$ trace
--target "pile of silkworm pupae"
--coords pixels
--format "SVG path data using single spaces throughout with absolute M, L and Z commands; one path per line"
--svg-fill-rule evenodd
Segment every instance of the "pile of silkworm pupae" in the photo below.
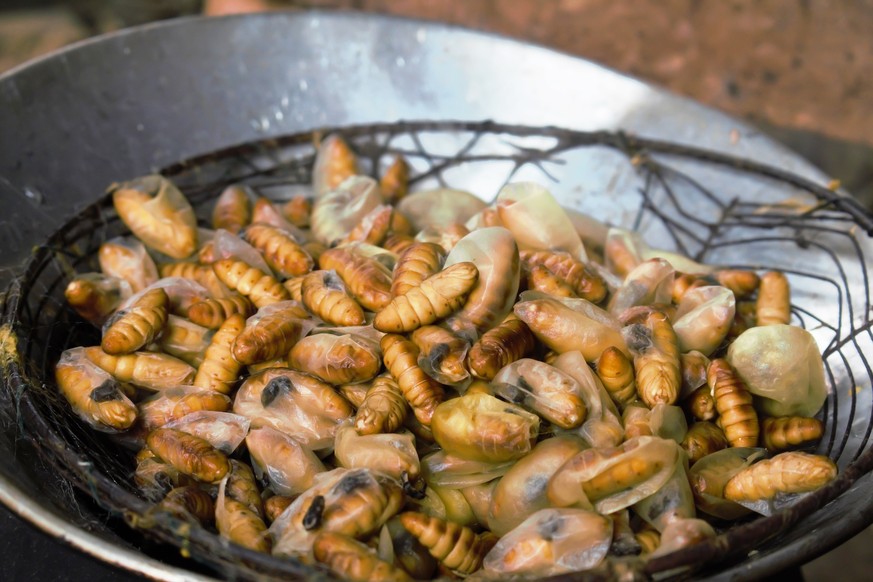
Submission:
M 274 203 L 243 185 L 230 185 L 215 200 L 211 230 L 200 229 L 188 200 L 168 179 L 151 175 L 109 187 L 114 206 L 132 235 L 108 240 L 99 248 L 100 273 L 78 274 L 64 292 L 75 312 L 102 330 L 101 345 L 67 349 L 56 366 L 56 384 L 80 419 L 136 451 L 134 481 L 154 512 L 200 523 L 241 546 L 329 568 L 338 576 L 355 580 L 395 580 L 516 575 L 535 577 L 596 568 L 608 560 L 643 560 L 694 544 L 754 512 L 767 514 L 836 478 L 837 468 L 829 458 L 796 450 L 813 448 L 823 432 L 818 414 L 827 394 L 820 354 L 810 333 L 790 323 L 790 285 L 783 274 L 717 268 L 650 247 L 635 233 L 612 227 L 560 206 L 546 189 L 531 183 L 508 184 L 490 206 L 467 192 L 443 189 L 408 193 L 409 167 L 399 156 L 378 180 L 359 174 L 357 157 L 340 137 L 330 136 L 319 144 L 310 195 Z

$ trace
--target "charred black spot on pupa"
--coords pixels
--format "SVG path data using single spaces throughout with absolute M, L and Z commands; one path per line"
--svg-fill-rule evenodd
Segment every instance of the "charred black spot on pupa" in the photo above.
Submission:
M 354 492 L 355 490 L 367 487 L 370 483 L 370 478 L 368 473 L 363 471 L 357 471 L 348 474 L 339 480 L 334 486 L 334 491 L 344 495 Z
M 305 530 L 310 531 L 319 527 L 323 517 L 325 506 L 325 498 L 321 495 L 316 495 L 313 499 L 302 521 L 302 525 Z
M 539 529 L 540 536 L 547 541 L 552 541 L 555 535 L 559 533 L 563 526 L 563 518 L 557 515 L 550 519 L 540 524 Z
M 633 324 L 622 329 L 622 334 L 630 350 L 637 352 L 642 352 L 652 346 L 652 339 L 651 332 L 644 324 Z
M 105 335 L 106 331 L 111 328 L 114 324 L 129 312 L 126 310 L 119 310 L 113 314 L 107 319 L 103 325 L 101 332 Z
M 119 387 L 116 381 L 111 379 L 108 379 L 99 386 L 91 391 L 90 398 L 95 402 L 107 402 L 119 399 L 120 393 Z
M 292 392 L 294 388 L 290 379 L 284 376 L 279 376 L 270 380 L 265 387 L 261 394 L 261 402 L 262 406 L 267 407 L 279 396 Z

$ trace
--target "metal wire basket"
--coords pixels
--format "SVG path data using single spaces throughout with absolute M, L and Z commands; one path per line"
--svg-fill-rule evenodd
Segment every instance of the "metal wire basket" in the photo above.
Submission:
M 560 202 L 612 225 L 638 230 L 650 244 L 682 253 L 697 260 L 733 268 L 782 270 L 792 284 L 792 323 L 810 330 L 821 348 L 830 392 L 821 414 L 826 430 L 817 452 L 830 456 L 840 467 L 839 479 L 779 513 L 726 528 L 717 538 L 630 568 L 635 575 L 663 575 L 688 566 L 713 573 L 756 552 L 765 552 L 806 536 L 829 514 L 824 506 L 842 495 L 873 469 L 873 393 L 871 389 L 873 336 L 867 265 L 873 255 L 873 217 L 852 199 L 778 169 L 708 151 L 611 132 L 580 132 L 551 127 L 525 127 L 489 123 L 422 122 L 331 128 L 347 139 L 371 173 L 384 168 L 396 154 L 404 154 L 412 168 L 412 188 L 454 187 L 492 196 L 509 180 L 535 180 L 547 184 Z M 133 457 L 106 435 L 89 430 L 72 412 L 54 384 L 52 371 L 63 349 L 99 343 L 99 332 L 64 304 L 63 290 L 74 273 L 97 270 L 98 245 L 125 230 L 107 196 L 81 211 L 39 247 L 6 294 L 0 322 L 0 371 L 22 437 L 29 438 L 42 458 L 71 488 L 55 488 L 53 502 L 63 505 L 76 501 L 73 488 L 93 499 L 106 514 L 111 528 L 130 538 L 118 516 L 145 537 L 174 545 L 208 571 L 232 578 L 319 576 L 327 574 L 294 562 L 259 554 L 229 543 L 206 530 L 163 514 L 154 514 L 133 485 Z M 161 172 L 176 183 L 192 203 L 202 224 L 207 224 L 212 201 L 229 183 L 242 182 L 277 201 L 306 190 L 311 180 L 315 134 L 306 133 L 239 146 L 173 165 Z M 609 577 L 616 574 L 611 565 L 582 577 Z

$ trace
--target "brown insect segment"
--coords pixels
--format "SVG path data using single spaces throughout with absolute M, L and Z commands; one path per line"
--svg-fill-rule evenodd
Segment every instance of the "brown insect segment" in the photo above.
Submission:
M 391 299 L 391 273 L 382 265 L 375 260 L 356 253 L 347 247 L 340 247 L 326 250 L 319 258 L 319 267 L 323 270 L 334 270 L 344 282 L 350 293 L 365 309 L 376 312 L 386 306 Z
M 344 139 L 337 135 L 333 134 L 324 139 L 318 146 L 318 158 L 322 165 L 317 165 L 313 171 L 322 175 L 324 191 L 333 190 L 348 178 L 358 173 L 357 166 L 357 158 Z M 317 196 L 323 192 L 316 192 Z
M 418 421 L 429 427 L 434 410 L 444 400 L 444 391 L 442 386 L 426 374 L 417 364 L 417 359 L 419 350 L 415 344 L 396 334 L 386 334 L 381 341 L 381 347 L 385 366 L 397 383 L 404 397 L 411 407 Z
M 169 301 L 167 294 L 163 289 L 154 289 L 147 292 L 128 308 L 115 314 L 110 321 L 112 322 L 104 332 L 101 347 L 107 354 L 118 355 L 131 353 L 152 342 L 162 330 L 167 320 Z
M 194 385 L 213 390 L 223 394 L 228 394 L 238 379 L 243 365 L 233 358 L 232 348 L 237 337 L 241 334 L 245 327 L 245 317 L 239 313 L 230 316 L 220 327 L 213 337 L 205 353 L 204 360 L 198 369 L 194 381 Z
M 753 399 L 744 382 L 725 359 L 716 359 L 711 362 L 707 376 L 707 382 L 715 401 L 716 408 L 719 414 L 719 423 L 732 447 L 754 447 L 758 444 L 759 426 L 757 414 L 753 406 Z
M 594 303 L 602 301 L 606 296 L 608 289 L 602 277 L 582 263 L 567 253 L 557 253 L 549 251 L 542 251 L 522 250 L 519 254 L 522 263 L 528 271 L 538 265 L 544 267 L 553 274 L 567 283 L 575 292 L 578 296 Z
M 310 255 L 317 264 L 321 256 L 327 249 L 327 247 L 321 243 L 316 241 L 311 241 L 303 244 L 302 246 L 306 252 Z
M 343 242 L 361 242 L 377 246 L 383 243 L 391 229 L 393 219 L 394 211 L 391 206 L 383 205 L 379 205 L 361 219 L 353 228 L 345 238 Z
M 381 331 L 399 333 L 412 331 L 423 325 L 427 325 L 450 315 L 463 306 L 465 299 L 474 286 L 478 278 L 478 270 L 472 262 L 460 262 L 428 278 L 418 287 L 409 290 L 403 295 L 394 298 L 384 309 L 377 313 L 373 323 L 375 328 Z
M 540 265 L 535 265 L 530 268 L 527 276 L 527 280 L 529 289 L 541 292 L 552 296 L 559 297 L 576 298 L 577 296 L 572 287 L 560 278 L 544 267 Z
M 112 184 L 108 189 L 108 193 L 112 195 L 114 206 L 120 218 L 140 241 L 151 248 L 177 259 L 183 259 L 194 253 L 197 247 L 197 231 L 196 218 L 189 203 L 175 185 L 160 175 L 148 175 L 120 184 Z
M 403 393 L 395 380 L 389 374 L 376 377 L 368 391 L 356 414 L 355 425 L 357 432 L 362 435 L 381 433 L 394 433 L 402 426 L 409 409 L 408 405 Z
M 202 525 L 206 525 L 213 522 L 215 513 L 215 505 L 211 496 L 196 485 L 189 485 L 172 489 L 155 508 L 160 511 L 165 511 L 180 519 L 186 520 L 192 517 Z
M 271 540 L 265 524 L 261 517 L 244 504 L 230 498 L 224 498 L 223 503 L 216 512 L 216 525 L 220 535 L 239 545 L 258 552 L 269 553 L 272 546 Z
M 314 264 L 314 260 L 297 242 L 292 235 L 277 228 L 266 224 L 254 224 L 247 227 L 244 232 L 244 239 L 261 253 L 270 268 L 283 278 L 300 276 L 312 271 Z
M 213 263 L 213 269 L 220 280 L 228 287 L 247 297 L 259 308 L 281 301 L 290 299 L 290 295 L 280 282 L 270 275 L 266 274 L 242 261 L 231 259 L 223 259 Z
M 816 418 L 802 417 L 779 417 L 763 419 L 761 430 L 764 446 L 771 451 L 781 451 L 814 443 L 821 438 L 823 431 L 823 423 Z
M 623 279 L 635 268 L 640 264 L 640 260 L 628 247 L 620 237 L 608 237 L 604 247 L 604 254 L 607 261 L 607 266 L 611 266 L 611 270 L 619 277 Z
M 530 353 L 536 345 L 536 339 L 527 324 L 517 318 L 514 314 L 510 313 L 499 325 L 486 332 L 471 348 L 467 357 L 468 366 L 475 377 L 485 380 L 492 380 L 502 368 Z
M 301 285 L 302 302 L 309 311 L 326 322 L 334 325 L 345 326 L 363 325 L 365 321 L 363 309 L 353 298 L 346 293 L 344 284 L 335 273 L 328 271 L 315 271 L 305 276 Z
M 355 409 L 360 408 L 372 383 L 362 382 L 364 383 L 350 384 L 345 384 L 338 387 L 337 390 L 344 398 L 350 402 Z
M 210 411 L 225 412 L 230 408 L 231 400 L 227 396 L 211 391 L 202 390 L 194 392 L 169 395 L 165 392 L 161 394 L 163 398 L 171 398 L 172 404 L 158 409 L 141 405 L 140 408 L 143 427 L 149 430 L 160 427 L 170 422 L 181 418 L 192 413 L 202 411 Z
M 291 368 L 310 374 L 332 385 L 339 385 L 370 380 L 378 374 L 382 363 L 374 344 L 371 348 L 350 336 L 340 337 L 330 334 L 315 334 L 301 339 L 292 347 L 288 356 L 288 361 Z
M 159 428 L 150 433 L 147 438 L 148 447 L 162 460 L 168 463 L 181 472 L 194 478 L 201 482 L 212 483 L 219 481 L 226 475 L 230 467 L 227 458 L 224 453 L 214 448 L 208 441 L 193 435 L 175 429 Z
M 754 271 L 731 269 L 725 269 L 714 272 L 713 276 L 714 280 L 719 284 L 731 290 L 737 300 L 749 298 L 758 288 L 760 283 L 760 278 Z
M 651 345 L 644 348 L 634 357 L 634 363 L 637 391 L 641 399 L 651 408 L 657 403 L 672 404 L 678 400 L 681 383 L 680 356 L 677 337 L 666 315 L 658 311 L 653 311 L 646 318 L 644 326 L 651 332 Z
M 716 418 L 718 414 L 716 407 L 715 400 L 708 385 L 703 385 L 690 394 L 683 402 L 683 407 L 695 419 L 701 421 L 710 421 Z
M 463 575 L 471 574 L 480 568 L 485 555 L 493 546 L 496 538 L 490 535 L 479 536 L 471 529 L 453 522 L 449 522 L 417 512 L 407 512 L 399 516 L 402 524 L 432 555 L 448 568 Z
M 419 364 L 430 376 L 446 383 L 454 383 L 461 382 L 470 376 L 465 366 L 466 354 L 470 343 L 448 330 L 437 326 L 430 325 L 421 327 L 413 332 L 410 338 L 420 350 Z
M 73 279 L 67 286 L 64 294 L 69 305 L 84 319 L 99 326 L 115 311 L 122 301 L 120 287 L 105 284 L 110 280 L 103 278 L 96 280 L 82 275 Z
M 366 470 L 353 470 L 340 479 L 331 489 L 328 494 L 332 501 L 319 512 L 320 517 L 310 529 L 322 528 L 327 531 L 331 531 L 357 537 L 376 531 L 388 519 L 397 513 L 405 501 L 404 490 L 392 479 L 384 479 L 377 476 L 375 481 L 368 479 Z
M 672 290 L 672 303 L 679 304 L 687 292 L 698 287 L 706 286 L 709 284 L 702 278 L 697 275 L 684 273 L 682 274 L 677 274 L 674 280 Z
M 309 315 L 304 308 L 292 303 L 271 313 L 265 315 L 255 323 L 246 326 L 233 342 L 232 350 L 233 358 L 242 365 L 250 365 L 285 356 L 298 340 L 302 330 L 302 320 L 308 319 Z
M 650 554 L 656 550 L 660 546 L 661 536 L 659 532 L 655 529 L 647 528 L 635 534 L 634 537 L 641 548 L 643 555 Z
M 723 449 L 727 448 L 729 444 L 724 432 L 717 426 L 711 422 L 703 421 L 699 421 L 690 426 L 683 441 L 680 444 L 688 455 L 689 463 L 693 464 L 708 455 Z
M 659 461 L 648 459 L 644 457 L 637 456 L 628 458 L 625 462 L 616 464 L 597 474 L 587 481 L 581 483 L 581 487 L 589 500 L 593 502 L 632 488 L 646 481 L 663 469 L 663 463 Z
M 382 176 L 380 180 L 380 188 L 387 203 L 394 204 L 404 197 L 408 193 L 409 171 L 409 167 L 404 157 L 398 155 Z
M 294 498 L 289 496 L 275 495 L 264 501 L 264 514 L 268 523 L 274 522 L 293 502 Z
M 354 582 L 411 582 L 412 578 L 401 569 L 378 558 L 375 552 L 363 544 L 347 536 L 331 532 L 321 532 L 315 539 L 313 543 L 313 553 L 315 560 L 326 565 L 333 573 L 342 578 Z
M 252 302 L 245 296 L 235 293 L 228 297 L 218 299 L 212 298 L 193 304 L 189 307 L 187 316 L 192 322 L 210 329 L 218 329 L 225 320 L 235 314 L 241 314 L 245 319 L 254 314 L 256 309 Z
M 134 293 L 138 292 L 156 282 L 158 277 L 157 270 L 152 259 L 145 250 L 144 246 L 137 242 L 132 245 L 126 243 L 129 241 L 114 239 L 101 244 L 98 251 L 98 259 L 101 271 L 107 276 L 121 279 L 127 282 Z
M 736 306 L 734 319 L 726 336 L 726 340 L 732 341 L 748 329 L 756 326 L 756 313 L 757 305 L 755 301 L 737 301 Z
M 756 307 L 756 320 L 758 326 L 785 324 L 790 323 L 790 290 L 788 281 L 784 274 L 780 272 L 771 271 L 761 276 Z
M 55 372 L 55 378 L 61 392 L 75 411 L 79 412 L 109 428 L 117 430 L 125 430 L 131 427 L 137 418 L 137 408 L 128 400 L 124 397 L 117 383 L 113 380 L 108 380 L 97 386 L 93 386 L 92 377 L 88 372 L 78 365 L 57 365 Z
M 310 224 L 310 216 L 312 208 L 312 201 L 308 198 L 302 195 L 298 195 L 293 197 L 281 206 L 281 213 L 283 217 L 295 226 L 302 228 L 308 228 Z
M 98 346 L 85 348 L 85 355 L 89 360 L 121 382 L 127 382 L 149 389 L 158 390 L 175 386 L 191 384 L 196 372 L 194 368 L 183 361 L 165 354 L 149 352 L 138 352 L 133 354 L 117 356 L 107 354 Z
M 277 216 L 277 210 L 270 199 L 260 195 L 255 201 L 252 210 L 252 216 L 251 223 L 253 224 L 258 223 L 269 224 L 271 220 Z
M 297 277 L 291 278 L 283 282 L 283 285 L 289 293 L 292 300 L 302 303 L 303 301 L 302 286 L 305 276 L 301 276 Z
M 250 223 L 252 218 L 252 207 L 248 189 L 244 186 L 235 184 L 227 187 L 217 199 L 212 214 L 212 225 L 214 230 L 223 229 L 235 234 Z
M 837 477 L 837 467 L 828 457 L 798 452 L 785 452 L 747 467 L 739 472 L 726 483 L 724 490 L 725 499 L 736 501 L 754 501 L 764 499 L 771 499 L 779 493 L 801 493 L 816 490 Z
M 251 468 L 246 463 L 235 460 L 230 460 L 231 467 L 225 489 L 225 495 L 230 498 L 246 506 L 261 518 L 264 514 L 264 510 L 259 488 L 256 482 L 254 474 Z
M 622 351 L 615 347 L 610 347 L 605 349 L 596 361 L 595 370 L 604 387 L 618 406 L 623 409 L 636 399 L 637 393 L 632 362 Z
M 416 244 L 415 240 L 412 236 L 395 232 L 387 237 L 381 246 L 385 249 L 397 255 L 401 255 L 403 253 L 409 248 Z
M 179 277 L 193 281 L 201 285 L 214 297 L 224 297 L 229 292 L 219 279 L 211 266 L 190 262 L 181 262 L 170 264 L 164 264 L 160 266 L 160 271 L 161 277 Z
M 418 286 L 429 277 L 439 272 L 445 259 L 445 253 L 442 247 L 434 243 L 424 242 L 413 242 L 402 254 L 396 264 L 390 291 L 393 297 L 401 295 Z

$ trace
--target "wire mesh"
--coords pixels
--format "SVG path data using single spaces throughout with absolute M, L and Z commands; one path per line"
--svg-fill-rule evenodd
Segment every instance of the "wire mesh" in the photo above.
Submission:
M 740 558 L 842 493 L 873 467 L 870 439 L 873 426 L 870 355 L 873 349 L 869 278 L 873 218 L 855 201 L 786 171 L 708 151 L 611 132 L 585 132 L 484 123 L 419 122 L 337 128 L 371 173 L 384 169 L 396 155 L 404 155 L 411 167 L 411 188 L 450 187 L 495 194 L 502 185 L 517 178 L 545 182 L 562 202 L 611 224 L 640 231 L 649 243 L 702 261 L 727 267 L 786 272 L 792 285 L 792 322 L 812 332 L 821 349 L 830 390 L 822 413 L 826 431 L 818 450 L 836 460 L 842 472 L 838 480 L 777 514 L 731 528 L 714 540 L 647 562 L 646 574 Z M 228 543 L 208 531 L 163 514 L 154 514 L 133 485 L 133 458 L 118 439 L 89 430 L 73 413 L 54 385 L 52 371 L 62 351 L 71 346 L 99 344 L 99 332 L 66 306 L 62 293 L 73 274 L 99 270 L 96 257 L 100 243 L 125 231 L 107 196 L 81 211 L 34 252 L 22 275 L 13 282 L 3 303 L 0 365 L 14 410 L 6 412 L 20 435 L 30 437 L 45 458 L 67 481 L 96 500 L 111 515 L 123 515 L 128 524 L 154 538 L 172 544 L 224 576 L 237 578 L 314 576 L 323 574 L 291 561 L 274 559 Z M 230 183 L 245 183 L 261 194 L 279 201 L 309 190 L 316 139 L 326 132 L 314 132 L 238 146 L 176 164 L 162 171 L 188 196 L 202 225 L 207 226 L 212 200 Z M 71 494 L 55 490 L 56 501 L 63 503 Z M 614 575 L 614 571 L 591 573 L 591 577 Z

